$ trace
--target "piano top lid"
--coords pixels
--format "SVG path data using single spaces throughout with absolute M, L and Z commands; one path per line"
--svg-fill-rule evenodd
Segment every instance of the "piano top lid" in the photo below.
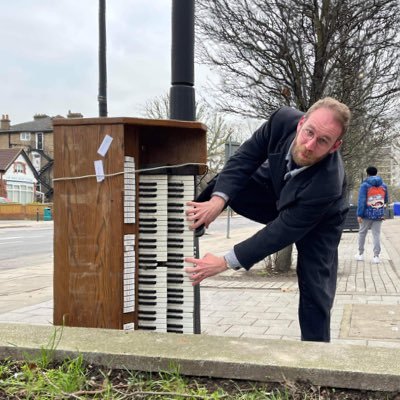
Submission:
M 94 118 L 59 118 L 53 119 L 53 126 L 60 126 L 91 125 L 103 125 L 118 124 L 142 126 L 150 126 L 178 128 L 192 128 L 207 131 L 206 125 L 197 121 L 189 121 L 166 119 L 147 119 L 143 118 L 121 117 L 98 117 Z

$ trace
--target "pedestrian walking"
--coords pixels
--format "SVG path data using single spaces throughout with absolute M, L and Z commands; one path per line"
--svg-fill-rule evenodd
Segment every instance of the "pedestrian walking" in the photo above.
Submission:
M 360 187 L 358 196 L 357 219 L 360 226 L 358 238 L 358 252 L 355 257 L 357 261 L 364 261 L 364 256 L 365 242 L 368 230 L 371 230 L 373 241 L 373 256 L 372 263 L 376 264 L 380 263 L 380 257 L 381 249 L 380 240 L 381 226 L 385 216 L 385 208 L 388 203 L 388 193 L 387 186 L 383 181 L 381 177 L 377 175 L 378 170 L 375 166 L 371 166 L 366 169 L 367 177 L 362 183 Z

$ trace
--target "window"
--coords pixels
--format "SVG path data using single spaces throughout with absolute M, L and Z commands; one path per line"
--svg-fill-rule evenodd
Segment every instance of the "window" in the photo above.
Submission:
M 43 134 L 42 132 L 38 132 L 36 135 L 36 148 L 40 150 L 43 150 Z
M 19 189 L 20 189 L 19 185 L 12 184 L 8 184 L 7 182 L 7 190 L 8 198 L 13 202 L 19 202 L 19 197 L 20 199 L 19 193 Z
M 24 163 L 20 162 L 15 162 L 14 165 L 14 172 L 17 173 L 21 173 L 25 174 L 26 172 L 26 165 Z
M 39 153 L 31 151 L 33 152 L 31 153 L 32 159 L 32 163 L 36 170 L 39 171 L 41 167 L 41 155 Z
M 28 184 L 20 184 L 8 183 L 7 181 L 7 194 L 9 199 L 13 202 L 21 203 L 23 204 L 30 203 L 34 201 L 34 192 L 33 183 L 32 185 Z
M 29 132 L 21 132 L 20 135 L 20 140 L 23 141 L 30 141 L 31 139 L 31 133 Z

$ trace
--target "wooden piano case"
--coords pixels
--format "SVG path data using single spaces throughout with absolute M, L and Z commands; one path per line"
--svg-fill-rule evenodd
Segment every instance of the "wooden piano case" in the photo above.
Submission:
M 137 234 L 138 223 L 124 223 L 124 173 L 124 160 L 126 156 L 134 157 L 136 169 L 190 163 L 206 164 L 206 127 L 200 123 L 169 120 L 152 120 L 129 118 L 85 118 L 81 119 L 58 119 L 54 121 L 54 309 L 54 325 L 122 329 L 125 325 L 137 322 L 137 306 L 132 312 L 124 312 L 123 293 L 124 235 Z M 100 182 L 95 178 L 94 160 L 102 160 L 106 178 Z M 104 157 L 97 152 L 106 134 L 113 139 Z M 193 166 L 194 175 L 201 175 L 206 171 L 205 166 Z

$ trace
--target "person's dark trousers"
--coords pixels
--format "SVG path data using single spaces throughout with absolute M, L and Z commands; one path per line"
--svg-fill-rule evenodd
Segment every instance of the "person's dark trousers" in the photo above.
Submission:
M 299 321 L 301 332 L 301 339 L 305 341 L 315 341 L 330 342 L 330 311 L 333 303 L 336 287 L 337 263 L 337 251 L 326 252 L 326 247 L 337 246 L 340 239 L 337 226 L 331 226 L 328 233 L 317 228 L 307 235 L 296 244 L 298 251 L 298 257 L 297 270 L 300 295 L 299 306 Z M 245 217 L 260 223 L 267 224 L 278 216 L 276 208 L 276 198 L 270 188 L 250 179 L 248 185 L 234 198 L 230 200 L 228 205 L 237 213 Z M 201 202 L 209 200 L 213 192 L 217 177 L 214 178 L 195 201 Z M 312 249 L 321 252 L 316 254 Z M 325 259 L 330 257 L 333 259 Z
M 338 257 L 337 247 L 340 241 L 341 229 L 337 226 L 331 226 L 326 229 L 317 227 L 295 244 L 298 250 L 297 269 L 298 282 L 300 295 L 299 304 L 299 320 L 302 340 L 328 342 L 330 341 L 330 331 L 331 309 L 333 305 L 336 290 Z

